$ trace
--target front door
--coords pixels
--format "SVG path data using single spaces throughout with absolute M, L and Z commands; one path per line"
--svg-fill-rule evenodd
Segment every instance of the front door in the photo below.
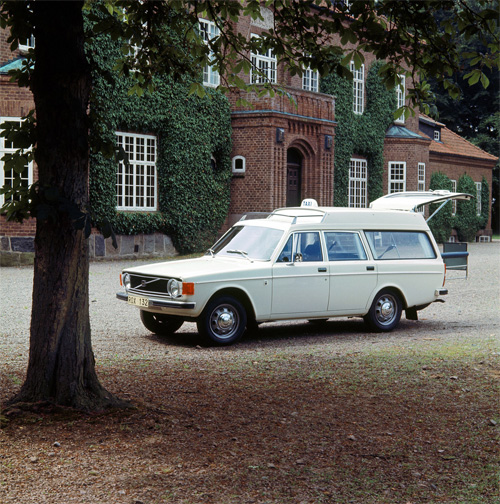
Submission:
M 287 207 L 300 206 L 301 196 L 301 182 L 302 160 L 301 154 L 295 149 L 289 149 L 287 152 L 287 186 L 286 205 Z
M 323 314 L 327 311 L 329 296 L 329 282 L 327 265 L 325 261 L 319 232 L 301 232 L 292 234 L 273 267 L 272 318 L 281 318 L 286 315 L 292 318 L 305 318 L 319 314 Z

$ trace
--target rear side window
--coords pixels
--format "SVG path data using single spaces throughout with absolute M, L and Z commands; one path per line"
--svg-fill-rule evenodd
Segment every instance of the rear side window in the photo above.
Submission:
M 404 259 L 434 259 L 436 255 L 429 238 L 427 234 L 423 232 L 389 231 L 366 231 L 365 233 L 373 255 L 375 259 L 385 260 Z
M 362 260 L 366 260 L 367 257 L 359 236 L 357 233 L 337 232 L 325 232 L 325 239 L 327 247 L 329 261 L 339 261 Z

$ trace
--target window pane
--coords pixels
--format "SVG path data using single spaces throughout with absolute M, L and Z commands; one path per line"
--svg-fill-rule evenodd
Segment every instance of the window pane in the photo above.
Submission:
M 330 261 L 366 260 L 367 258 L 365 251 L 358 233 L 334 232 L 327 232 L 325 235 L 326 244 L 328 252 L 328 257 Z
M 392 260 L 397 259 L 428 259 L 435 258 L 436 254 L 434 250 L 427 234 L 422 232 L 378 231 L 365 231 L 374 259 Z
M 117 144 L 125 149 L 128 159 L 128 163 L 120 162 L 118 166 L 116 184 L 117 204 L 117 208 L 121 210 L 156 210 L 156 169 L 155 165 L 156 157 L 156 138 L 150 135 L 128 134 L 123 134 L 117 133 Z

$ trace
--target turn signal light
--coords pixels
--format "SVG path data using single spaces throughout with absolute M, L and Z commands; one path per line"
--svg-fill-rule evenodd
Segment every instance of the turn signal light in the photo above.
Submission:
M 194 283 L 183 282 L 182 285 L 182 294 L 185 295 L 194 295 Z
M 120 286 L 123 286 L 122 278 L 122 274 L 120 273 L 119 277 L 120 281 Z
M 446 279 L 447 267 L 445 262 L 444 267 L 444 275 L 443 282 L 442 286 L 444 287 Z

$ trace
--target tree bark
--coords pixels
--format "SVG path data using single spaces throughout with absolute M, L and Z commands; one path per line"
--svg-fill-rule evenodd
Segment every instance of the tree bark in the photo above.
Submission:
M 54 203 L 58 215 L 44 220 L 36 219 L 34 281 L 30 341 L 30 352 L 26 380 L 13 402 L 32 402 L 47 401 L 84 410 L 98 410 L 108 406 L 124 404 L 104 389 L 97 378 L 91 342 L 89 311 L 89 266 L 88 243 L 83 230 L 76 229 L 72 218 L 65 207 L 65 203 L 74 202 L 84 212 L 88 201 L 89 152 L 88 137 L 88 107 L 91 84 L 90 68 L 85 58 L 82 1 L 32 1 L 35 29 L 35 66 L 31 84 L 36 108 L 36 146 L 35 159 L 38 167 L 41 192 L 50 187 L 49 195 L 56 189 L 61 199 Z

